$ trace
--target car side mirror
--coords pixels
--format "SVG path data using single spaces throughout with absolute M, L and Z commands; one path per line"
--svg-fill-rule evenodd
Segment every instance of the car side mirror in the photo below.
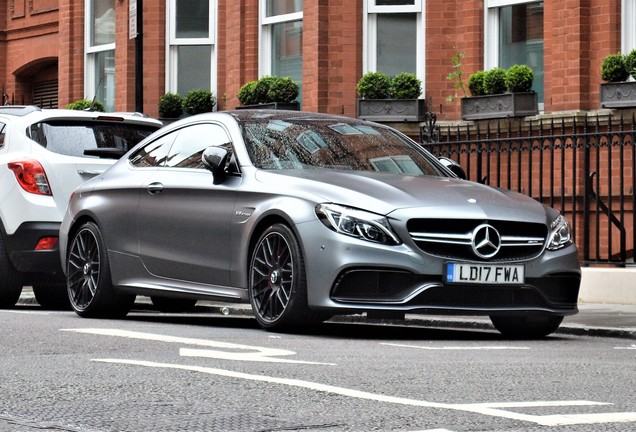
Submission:
M 224 148 L 216 146 L 212 146 L 205 149 L 202 155 L 202 161 L 205 167 L 212 172 L 214 179 L 214 183 L 217 184 L 223 181 L 226 175 L 225 169 L 229 155 L 229 151 Z
M 464 180 L 468 179 L 466 173 L 462 167 L 455 161 L 449 158 L 445 157 L 439 157 L 438 160 L 448 169 L 459 178 Z

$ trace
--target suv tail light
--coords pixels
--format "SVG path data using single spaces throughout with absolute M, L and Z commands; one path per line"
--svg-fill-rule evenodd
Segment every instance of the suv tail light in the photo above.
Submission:
M 30 193 L 42 195 L 52 195 L 48 180 L 44 169 L 38 161 L 34 159 L 25 159 L 14 161 L 8 163 L 8 168 L 13 171 L 20 186 L 26 191 Z

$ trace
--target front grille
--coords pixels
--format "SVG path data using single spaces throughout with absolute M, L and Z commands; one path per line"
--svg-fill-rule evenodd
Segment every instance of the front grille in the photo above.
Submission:
M 543 224 L 510 221 L 488 220 L 419 219 L 412 219 L 407 223 L 407 228 L 412 239 L 422 251 L 445 259 L 495 262 L 508 261 L 522 261 L 534 258 L 541 254 L 544 248 L 548 233 L 547 226 Z M 487 258 L 478 256 L 473 249 L 473 238 L 476 229 L 483 225 L 490 225 L 499 233 L 500 247 L 496 254 Z

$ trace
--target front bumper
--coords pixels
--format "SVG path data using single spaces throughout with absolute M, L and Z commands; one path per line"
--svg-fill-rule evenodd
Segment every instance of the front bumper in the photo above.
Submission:
M 445 259 L 427 254 L 408 244 L 393 246 L 379 245 L 334 233 L 326 228 L 319 222 L 310 222 L 296 227 L 303 242 L 305 255 L 309 306 L 316 309 L 327 309 L 343 313 L 371 311 L 383 311 L 488 315 L 510 312 L 532 312 L 571 315 L 578 311 L 577 304 L 581 275 L 576 247 L 572 245 L 556 251 L 546 251 L 536 258 L 514 264 L 523 264 L 525 268 L 525 283 L 521 285 L 450 285 L 443 282 Z
M 487 313 L 520 310 L 542 311 L 567 315 L 576 313 L 580 276 L 575 273 L 558 274 L 529 280 L 523 285 L 518 286 L 466 285 L 447 285 L 441 282 L 441 276 L 418 276 L 410 273 L 371 269 L 358 269 L 344 272 L 335 284 L 331 294 L 331 299 L 341 304 L 354 306 L 365 305 L 370 308 L 379 307 L 410 311 L 436 311 L 464 313 L 468 311 L 475 313 Z

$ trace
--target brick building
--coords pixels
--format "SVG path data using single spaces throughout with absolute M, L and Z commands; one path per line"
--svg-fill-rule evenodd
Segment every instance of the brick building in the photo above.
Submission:
M 76 100 L 96 98 L 112 111 L 142 111 L 157 118 L 159 97 L 168 92 L 183 94 L 193 88 L 211 89 L 217 97 L 217 110 L 230 109 L 240 104 L 235 94 L 243 84 L 265 75 L 289 76 L 300 84 L 302 110 L 357 116 L 356 83 L 365 72 L 380 71 L 392 76 L 400 72 L 414 72 L 423 82 L 423 95 L 437 114 L 438 125 L 451 126 L 442 140 L 464 133 L 457 156 L 470 170 L 491 166 L 490 157 L 496 158 L 498 173 L 489 175 L 490 184 L 518 190 L 557 207 L 576 223 L 579 249 L 592 251 L 581 258 L 585 262 L 606 262 L 605 256 L 633 259 L 635 239 L 634 228 L 635 150 L 632 131 L 613 133 L 610 118 L 636 111 L 600 110 L 601 61 L 610 53 L 627 53 L 636 47 L 636 0 L 322 0 L 8 0 L 0 3 L 0 82 L 4 103 L 34 104 L 46 107 L 63 107 Z M 518 138 L 502 142 L 490 121 L 462 122 L 459 100 L 447 101 L 456 91 L 447 76 L 453 69 L 452 57 L 463 52 L 462 69 L 465 81 L 472 72 L 523 63 L 532 67 L 535 74 L 534 89 L 539 96 L 539 116 L 518 119 Z M 497 154 L 510 154 L 510 146 L 519 148 L 518 165 L 524 173 L 517 185 L 493 180 L 510 174 L 512 166 Z M 561 178 L 552 164 L 542 168 L 545 148 L 562 155 Z M 596 116 L 597 130 L 606 131 L 591 138 L 587 128 L 573 127 L 578 119 Z M 393 124 L 414 137 L 421 131 L 418 122 Z M 551 124 L 556 120 L 568 125 L 555 137 Z M 471 132 L 480 127 L 487 135 L 476 135 Z M 590 159 L 589 151 L 594 147 L 598 157 Z M 479 169 L 471 178 L 482 179 Z M 622 245 L 618 253 L 612 245 Z
M 462 68 L 466 76 L 477 70 L 523 62 L 535 68 L 535 88 L 540 94 L 540 107 L 545 114 L 579 110 L 595 110 L 599 105 L 600 63 L 605 54 L 621 51 L 627 52 L 636 46 L 635 30 L 625 23 L 635 22 L 633 0 L 569 0 L 565 1 L 479 0 L 434 2 L 423 0 L 204 0 L 181 2 L 174 0 L 144 0 L 139 12 L 143 17 L 143 111 L 156 117 L 158 98 L 167 91 L 182 93 L 195 86 L 211 88 L 219 98 L 219 110 L 237 106 L 236 93 L 242 84 L 266 74 L 288 75 L 302 83 L 302 109 L 356 116 L 355 84 L 364 72 L 378 70 L 393 74 L 402 71 L 414 71 L 423 81 L 424 93 L 441 113 L 441 119 L 459 119 L 459 104 L 445 99 L 456 91 L 446 78 L 452 67 L 451 59 L 458 51 L 466 54 Z M 7 0 L 0 11 L 0 55 L 5 59 L 0 70 L 0 81 L 10 102 L 63 105 L 78 99 L 96 97 L 109 108 L 128 111 L 135 109 L 135 39 L 130 38 L 131 7 L 135 9 L 135 0 Z

